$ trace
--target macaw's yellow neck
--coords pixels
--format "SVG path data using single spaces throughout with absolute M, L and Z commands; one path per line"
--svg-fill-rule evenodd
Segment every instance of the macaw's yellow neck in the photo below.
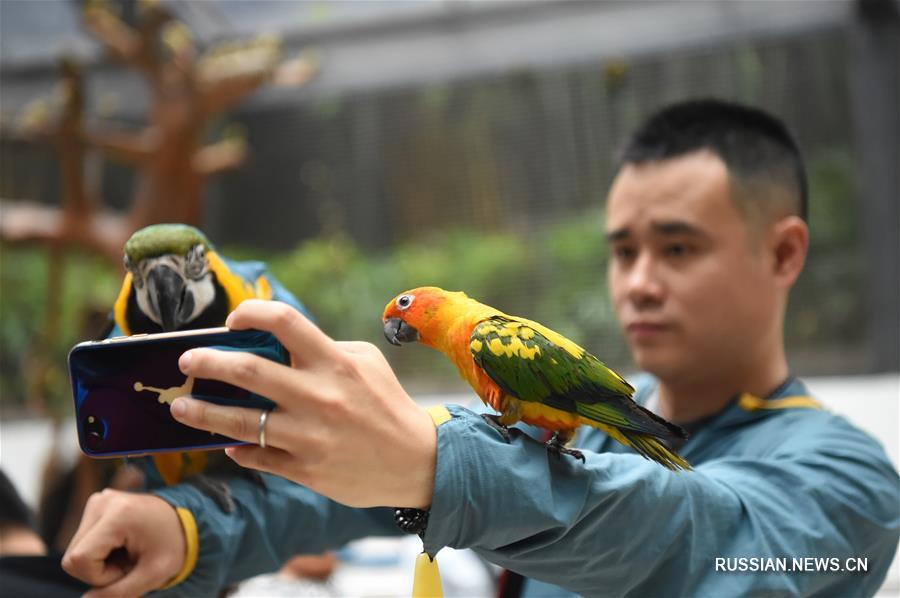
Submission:
M 126 272 L 125 278 L 114 306 L 114 320 L 124 335 L 131 335 L 130 327 L 128 326 L 126 314 L 127 314 L 128 298 L 132 290 L 132 280 L 133 276 L 130 272 Z
M 261 296 L 257 294 L 257 289 L 251 284 L 235 274 L 231 270 L 222 259 L 215 251 L 209 250 L 206 255 L 210 270 L 215 273 L 217 281 L 221 285 L 227 296 L 229 304 L 228 311 L 231 312 L 244 300 L 257 297 L 267 299 L 271 298 L 271 289 L 268 290 L 268 297 Z

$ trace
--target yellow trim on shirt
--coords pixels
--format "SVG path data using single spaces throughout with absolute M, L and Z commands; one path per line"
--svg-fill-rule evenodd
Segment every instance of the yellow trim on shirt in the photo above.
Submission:
M 452 418 L 451 414 L 445 406 L 441 405 L 437 405 L 426 408 L 426 410 L 432 419 L 432 420 L 436 428 Z
M 817 401 L 809 396 L 799 395 L 773 399 L 763 399 L 748 393 L 743 393 L 739 399 L 739 404 L 745 411 L 754 411 L 764 409 L 783 409 L 802 408 L 821 409 L 824 407 Z
M 161 589 L 168 589 L 184 581 L 192 572 L 196 565 L 199 554 L 199 536 L 196 522 L 191 512 L 187 508 L 177 507 L 176 511 L 184 532 L 186 543 L 186 552 L 184 564 L 177 575 Z

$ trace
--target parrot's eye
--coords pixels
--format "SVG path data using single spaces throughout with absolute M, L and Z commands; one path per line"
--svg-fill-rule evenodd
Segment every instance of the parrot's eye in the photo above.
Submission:
M 207 263 L 205 257 L 205 251 L 203 246 L 198 244 L 193 247 L 187 254 L 185 264 L 185 275 L 189 278 L 194 279 L 198 279 L 204 276 L 207 271 Z
M 401 310 L 405 310 L 409 308 L 413 302 L 415 296 L 409 295 L 402 295 L 397 299 L 396 303 L 397 307 Z

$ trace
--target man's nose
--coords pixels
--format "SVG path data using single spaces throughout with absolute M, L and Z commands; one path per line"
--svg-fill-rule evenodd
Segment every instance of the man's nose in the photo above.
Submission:
M 628 287 L 628 298 L 635 305 L 639 307 L 649 307 L 660 304 L 664 298 L 665 288 L 659 272 L 658 266 L 650 252 L 641 252 L 630 270 L 627 281 Z

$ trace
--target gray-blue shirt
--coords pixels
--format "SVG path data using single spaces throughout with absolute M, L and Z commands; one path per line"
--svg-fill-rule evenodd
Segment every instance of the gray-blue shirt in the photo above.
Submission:
M 800 381 L 792 381 L 766 400 L 743 394 L 703 425 L 679 451 L 694 465 L 694 471 L 675 473 L 645 459 L 595 429 L 582 429 L 576 444 L 585 452 L 586 462 L 550 456 L 543 444 L 527 434 L 516 434 L 508 444 L 476 414 L 462 407 L 448 406 L 452 418 L 439 426 L 435 487 L 425 545 L 431 553 L 445 546 L 473 549 L 485 559 L 526 576 L 524 595 L 649 596 L 825 595 L 874 595 L 885 577 L 900 537 L 900 478 L 879 443 L 841 417 L 817 407 Z M 277 477 L 267 476 L 268 493 L 240 479 L 231 483 L 238 510 L 226 515 L 192 486 L 176 486 L 155 491 L 170 503 L 190 509 L 197 521 L 200 541 L 199 559 L 191 576 L 168 592 L 188 595 L 211 594 L 227 583 L 277 568 L 289 555 L 330 550 L 359 537 L 397 533 L 389 509 L 351 509 Z M 654 380 L 642 376 L 637 383 L 641 401 L 654 389 Z M 867 572 L 847 570 L 858 563 L 865 558 Z

